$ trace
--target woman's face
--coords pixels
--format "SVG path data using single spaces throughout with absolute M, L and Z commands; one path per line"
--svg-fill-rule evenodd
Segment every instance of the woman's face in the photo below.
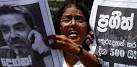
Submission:
M 76 7 L 71 7 L 66 9 L 65 9 L 63 14 L 61 18 L 61 24 L 60 22 L 61 27 L 60 25 L 61 34 L 62 34 L 73 40 L 74 42 L 78 44 L 82 44 L 86 36 L 87 32 L 87 23 L 85 19 L 86 19 L 84 15 L 81 10 L 74 8 Z

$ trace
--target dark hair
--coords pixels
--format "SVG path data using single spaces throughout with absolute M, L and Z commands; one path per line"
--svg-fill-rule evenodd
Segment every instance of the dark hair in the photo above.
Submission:
M 54 23 L 55 29 L 56 34 L 60 34 L 60 21 L 65 9 L 75 6 L 74 7 L 82 11 L 86 19 L 87 25 L 87 29 L 88 29 L 86 33 L 88 34 L 89 31 L 91 31 L 89 24 L 89 18 L 90 16 L 88 11 L 87 8 L 83 7 L 85 6 L 80 4 L 81 3 L 72 4 L 68 3 L 70 4 L 66 4 L 60 9 L 59 10 L 54 17 L 54 21 L 53 19 Z M 82 45 L 88 52 L 90 49 L 88 45 L 87 46 L 84 40 L 84 43 Z
M 34 21 L 32 14 L 31 15 L 30 11 L 28 11 L 25 7 L 21 6 L 9 5 L 4 5 L 0 7 L 0 15 L 11 14 L 20 14 L 24 16 L 25 20 L 26 20 L 28 25 L 29 25 L 32 30 L 34 27 L 33 25 Z

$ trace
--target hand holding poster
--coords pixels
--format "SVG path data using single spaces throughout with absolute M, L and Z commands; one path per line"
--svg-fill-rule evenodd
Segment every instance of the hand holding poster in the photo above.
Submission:
M 94 29 L 96 37 L 97 47 L 96 52 L 99 57 L 100 60 L 101 58 L 101 63 L 103 67 L 136 67 L 137 65 L 137 61 L 136 63 L 137 57 L 137 48 L 136 50 L 137 44 L 136 46 L 137 39 L 137 35 L 136 37 L 137 31 L 137 27 L 136 29 L 137 24 L 136 21 L 137 23 L 136 17 L 137 19 L 137 1 L 135 0 L 95 0 L 93 6 L 91 13 L 90 22 L 90 26 Z M 131 61 L 133 62 L 130 62 Z

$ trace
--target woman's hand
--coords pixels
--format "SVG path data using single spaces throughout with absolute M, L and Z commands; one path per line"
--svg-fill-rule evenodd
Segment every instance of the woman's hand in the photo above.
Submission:
M 86 40 L 85 40 L 87 45 L 89 45 L 93 43 L 94 37 L 94 33 L 91 31 L 90 31 L 86 38 Z
M 54 40 L 54 41 L 51 45 L 50 44 L 51 48 L 56 49 L 60 49 L 64 51 L 64 52 L 68 52 L 73 54 L 77 54 L 78 53 L 80 49 L 78 48 L 78 44 L 74 43 L 71 39 L 68 38 L 64 35 L 50 35 L 52 36 L 48 36 L 49 41 L 50 40 Z

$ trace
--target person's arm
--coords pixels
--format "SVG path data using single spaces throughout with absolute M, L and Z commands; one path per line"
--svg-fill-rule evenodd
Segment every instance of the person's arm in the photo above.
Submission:
M 84 64 L 84 66 L 86 66 L 86 67 L 90 67 L 90 64 L 93 64 L 94 67 L 101 67 L 100 63 L 99 63 L 98 59 L 97 59 L 95 54 L 91 54 L 91 53 L 89 53 L 88 51 L 81 47 L 82 49 L 79 51 L 79 55 L 78 56 L 81 62 Z M 94 33 L 92 31 L 89 32 L 85 40 L 87 46 L 88 45 L 88 46 L 92 46 L 93 40 L 94 40 Z M 89 61 L 92 60 L 93 62 Z M 87 63 L 87 61 L 89 62 Z M 95 63 L 94 62 L 95 62 Z
M 76 52 L 74 52 L 79 54 L 76 54 L 79 58 L 82 63 L 85 67 L 92 67 L 90 66 L 97 67 L 101 67 L 100 63 L 99 62 L 94 54 L 91 54 L 84 49 L 82 47 L 82 49 L 78 47 L 74 48 L 76 49 Z
M 82 62 L 85 67 L 93 67 L 91 66 L 96 67 L 100 67 L 100 65 L 97 59 L 94 55 L 92 55 L 89 53 L 84 49 L 83 48 L 81 53 L 80 53 L 79 52 L 82 50 L 80 49 L 78 44 L 74 43 L 71 39 L 68 38 L 64 35 L 56 35 L 54 36 L 50 36 L 47 38 L 55 40 L 54 41 L 54 45 L 51 45 L 51 48 L 56 49 L 60 49 L 64 51 L 64 52 L 68 52 L 74 55 L 77 55 L 79 53 L 79 57 L 80 61 Z

